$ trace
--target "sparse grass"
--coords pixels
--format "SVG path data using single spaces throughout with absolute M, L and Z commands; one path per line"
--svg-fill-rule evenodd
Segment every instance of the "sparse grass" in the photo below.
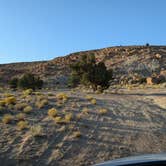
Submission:
M 22 120 L 18 122 L 17 125 L 17 129 L 19 130 L 23 130 L 27 128 L 28 128 L 28 123 L 29 122 L 25 121 Z
M 30 106 L 26 106 L 23 110 L 24 113 L 28 113 L 32 112 L 33 108 Z
M 11 114 L 5 114 L 2 119 L 2 122 L 6 124 L 11 123 L 14 118 Z
M 42 127 L 39 125 L 35 125 L 31 127 L 30 130 L 30 134 L 34 137 L 36 137 L 43 136 L 44 132 Z
M 96 105 L 97 103 L 96 99 L 92 99 L 90 100 L 91 104 Z
M 103 108 L 101 109 L 99 109 L 99 114 L 103 115 L 107 113 L 109 111 L 107 109 Z
M 58 112 L 55 108 L 52 108 L 48 110 L 48 115 L 51 117 L 55 117 L 56 116 Z
M 25 114 L 21 113 L 20 113 L 16 115 L 16 118 L 18 121 L 25 120 Z

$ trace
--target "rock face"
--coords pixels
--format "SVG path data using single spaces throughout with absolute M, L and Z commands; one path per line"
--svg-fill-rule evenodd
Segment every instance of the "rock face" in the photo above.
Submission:
M 143 78 L 152 77 L 152 74 L 155 73 L 160 74 L 160 72 L 166 70 L 166 46 L 120 46 L 116 47 L 111 47 L 95 50 L 85 51 L 73 53 L 63 57 L 58 57 L 54 59 L 49 61 L 45 61 L 25 63 L 16 63 L 0 65 L 0 85 L 6 85 L 7 81 L 14 77 L 19 77 L 26 72 L 30 72 L 38 75 L 43 78 L 47 85 L 52 86 L 59 82 L 62 86 L 67 84 L 67 79 L 70 74 L 70 64 L 71 64 L 79 60 L 82 55 L 88 55 L 95 54 L 97 62 L 103 61 L 106 65 L 108 69 L 113 68 L 113 73 L 115 80 L 119 80 L 123 76 L 132 76 L 136 74 Z

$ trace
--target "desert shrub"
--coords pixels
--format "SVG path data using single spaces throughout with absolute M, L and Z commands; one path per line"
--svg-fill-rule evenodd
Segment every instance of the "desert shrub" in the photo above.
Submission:
M 35 75 L 28 73 L 29 74 L 25 74 L 19 79 L 18 83 L 18 87 L 24 89 L 33 89 L 33 90 L 37 89 L 41 89 L 43 85 L 43 81 L 38 77 L 35 76 Z
M 27 96 L 32 94 L 33 93 L 33 89 L 27 89 L 23 91 L 23 95 Z
M 79 76 L 74 72 L 72 72 L 72 73 L 68 80 L 68 86 L 71 87 L 76 87 L 80 82 L 80 76 Z
M 40 109 L 46 106 L 47 104 L 48 106 L 48 100 L 46 99 L 42 99 L 44 100 L 38 101 L 36 102 L 35 105 L 38 109 Z
M 28 123 L 29 122 L 25 121 L 22 120 L 17 123 L 17 128 L 18 130 L 22 130 L 28 128 Z
M 31 126 L 30 129 L 30 134 L 34 137 L 36 137 L 43 136 L 44 132 L 43 128 L 39 125 L 33 125 L 35 126 Z
M 18 121 L 25 120 L 25 114 L 21 113 L 20 113 L 16 115 L 16 118 Z
M 92 96 L 88 95 L 84 97 L 88 100 L 92 100 L 94 98 Z
M 81 136 L 81 132 L 79 131 L 75 131 L 74 133 L 73 131 L 72 137 L 75 138 L 80 138 Z
M 69 79 L 70 86 L 75 86 L 79 84 L 83 84 L 83 85 L 87 86 L 91 85 L 94 90 L 96 90 L 98 85 L 100 85 L 103 89 L 108 88 L 109 84 L 109 82 L 112 78 L 112 70 L 108 70 L 103 62 L 96 63 L 95 56 L 94 54 L 90 55 L 84 55 L 80 61 L 75 63 L 70 66 L 72 71 L 71 77 Z
M 52 108 L 48 110 L 48 115 L 51 117 L 55 117 L 56 116 L 58 112 L 55 108 Z
M 16 104 L 16 98 L 14 97 L 8 97 L 4 99 L 6 105 L 11 105 L 9 104 L 13 105 L 11 104 Z
M 88 108 L 83 108 L 82 111 L 82 113 L 86 114 L 90 113 L 89 112 Z
M 18 78 L 12 78 L 9 82 L 9 87 L 13 89 L 16 89 L 18 85 Z
M 63 118 L 59 116 L 56 116 L 54 119 L 54 120 L 57 124 L 61 124 L 64 123 Z
M 3 96 L 6 97 L 13 97 L 14 95 L 10 93 L 4 93 Z
M 25 103 L 18 103 L 16 104 L 15 105 L 15 109 L 18 110 L 22 110 L 28 105 Z
M 90 103 L 95 105 L 97 103 L 96 99 L 93 99 L 89 101 L 92 102 Z
M 11 123 L 14 118 L 11 114 L 5 114 L 2 119 L 2 122 L 6 124 Z
M 26 106 L 23 110 L 24 113 L 28 113 L 32 112 L 33 108 L 30 106 Z
M 59 93 L 56 95 L 57 99 L 65 101 L 68 99 L 68 95 L 64 93 Z
M 72 120 L 73 116 L 73 114 L 71 113 L 67 113 L 64 118 L 65 122 L 70 122 Z
M 99 109 L 99 114 L 103 115 L 107 113 L 109 111 L 107 109 L 101 108 L 103 109 Z
M 5 100 L 0 100 L 0 106 L 5 106 L 6 103 Z
M 40 92 L 34 92 L 35 95 L 42 95 L 42 93 Z

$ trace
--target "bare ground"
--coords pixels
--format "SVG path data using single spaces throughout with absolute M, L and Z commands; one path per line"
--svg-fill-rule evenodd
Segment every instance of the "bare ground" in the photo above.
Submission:
M 69 96 L 67 102 L 60 106 L 57 106 L 55 94 L 59 93 L 57 91 L 51 92 L 53 94 L 47 96 L 48 92 L 43 92 L 48 98 L 50 104 L 41 109 L 37 109 L 34 107 L 34 111 L 26 116 L 26 120 L 32 125 L 37 124 L 41 125 L 44 130 L 44 135 L 40 137 L 33 137 L 28 134 L 29 129 L 18 131 L 14 122 L 10 124 L 3 124 L 0 120 L 0 165 L 36 165 L 54 165 L 59 166 L 71 165 L 75 166 L 82 165 L 92 165 L 104 161 L 122 157 L 140 154 L 166 152 L 166 89 L 149 89 L 147 90 L 125 91 L 120 94 L 89 94 L 97 100 L 97 104 L 92 104 L 84 97 L 88 94 L 78 92 L 66 91 Z M 74 117 L 70 123 L 64 124 L 57 124 L 48 117 L 47 110 L 53 107 L 57 108 L 59 110 L 60 114 L 68 112 L 73 113 Z M 76 118 L 81 112 L 83 108 L 88 108 L 88 112 L 82 114 L 81 118 Z M 100 108 L 105 108 L 109 111 L 102 115 L 98 113 Z M 80 130 L 81 134 L 81 137 L 73 137 L 73 133 Z M 32 100 L 30 104 L 34 106 L 33 99 L 36 96 L 31 96 Z M 9 111 L 13 114 L 16 114 L 16 111 Z M 14 94 L 19 98 L 20 94 Z M 2 118 L 1 113 L 0 118 Z

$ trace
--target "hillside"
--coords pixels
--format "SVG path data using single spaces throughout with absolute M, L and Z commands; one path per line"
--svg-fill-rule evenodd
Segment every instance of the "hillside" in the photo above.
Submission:
M 54 59 L 49 61 L 31 62 L 4 64 L 0 65 L 0 78 L 2 84 L 6 83 L 10 78 L 20 76 L 26 72 L 31 72 L 38 75 L 44 79 L 46 86 L 51 87 L 56 85 L 60 85 L 62 86 L 66 85 L 68 75 L 70 74 L 70 70 L 69 65 L 74 62 L 78 60 L 82 55 L 86 54 L 88 55 L 95 54 L 97 61 L 102 61 L 106 64 L 107 68 L 112 68 L 114 72 L 114 77 L 119 79 L 122 77 L 131 73 L 136 73 L 140 74 L 145 77 L 151 76 L 154 71 L 159 74 L 160 72 L 165 73 L 166 67 L 166 46 L 118 46 L 116 47 L 110 47 L 101 49 L 85 51 L 73 53 L 63 57 L 58 57 Z

